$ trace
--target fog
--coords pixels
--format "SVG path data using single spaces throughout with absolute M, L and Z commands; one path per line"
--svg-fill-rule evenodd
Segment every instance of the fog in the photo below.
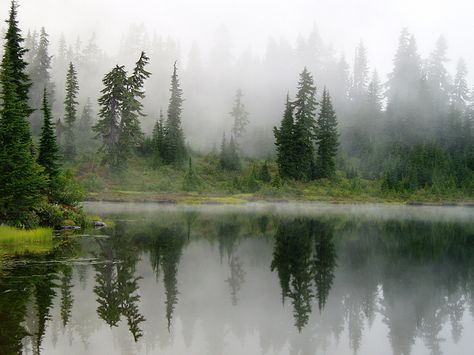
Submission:
M 441 34 L 447 39 L 449 62 L 445 64 L 453 78 L 458 57 L 464 57 L 469 68 L 474 67 L 474 47 L 466 45 L 471 41 L 473 3 L 467 0 L 439 1 L 418 0 L 384 1 L 369 0 L 353 1 L 344 0 L 326 1 L 297 0 L 293 1 L 247 0 L 236 1 L 206 0 L 201 1 L 183 0 L 93 1 L 21 0 L 19 17 L 24 36 L 44 26 L 49 35 L 50 45 L 49 51 L 53 58 L 52 78 L 56 86 L 54 111 L 57 119 L 63 115 L 64 80 L 67 62 L 58 60 L 59 43 L 63 35 L 69 50 L 67 61 L 72 60 L 78 67 L 81 105 L 89 98 L 96 104 L 103 76 L 116 64 L 125 64 L 130 68 L 143 49 L 152 58 L 149 70 L 153 73 L 146 87 L 145 113 L 149 116 L 141 121 L 144 132 L 150 133 L 161 109 L 166 110 L 169 97 L 169 81 L 173 63 L 177 59 L 184 92 L 183 124 L 187 142 L 193 149 L 207 151 L 220 144 L 221 135 L 230 129 L 232 123 L 229 115 L 237 88 L 241 88 L 244 94 L 243 100 L 250 115 L 250 125 L 241 144 L 245 153 L 266 158 L 274 153 L 272 127 L 280 122 L 286 94 L 294 95 L 299 74 L 306 65 L 314 75 L 318 98 L 326 85 L 332 92 L 341 127 L 347 126 L 350 118 L 338 92 L 340 84 L 335 70 L 343 57 L 352 68 L 355 48 L 362 39 L 367 50 L 370 70 L 377 69 L 384 84 L 392 68 L 400 31 L 405 28 L 416 37 L 418 52 L 423 60 L 427 58 Z M 0 13 L 6 18 L 8 2 L 1 2 Z M 317 45 L 318 54 L 309 52 L 313 45 Z

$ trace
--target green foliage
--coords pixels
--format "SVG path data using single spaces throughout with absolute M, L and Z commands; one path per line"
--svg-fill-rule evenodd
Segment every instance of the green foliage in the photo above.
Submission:
M 77 118 L 77 106 L 78 104 L 77 99 L 79 88 L 76 70 L 72 62 L 70 62 L 66 78 L 66 94 L 64 103 L 65 109 L 65 114 L 64 119 L 65 123 L 64 140 L 64 158 L 67 160 L 74 160 L 76 153 L 75 126 Z
M 184 178 L 183 187 L 184 191 L 194 191 L 199 190 L 202 184 L 201 180 L 194 170 L 192 163 L 192 159 L 190 157 L 189 159 L 188 168 L 185 174 Z
M 258 175 L 259 180 L 265 183 L 267 183 L 271 182 L 272 178 L 271 177 L 270 172 L 267 161 L 265 161 L 263 165 L 260 168 L 259 173 L 259 177 Z
M 179 164 L 183 162 L 187 155 L 184 136 L 181 125 L 182 104 L 184 100 L 182 97 L 182 88 L 181 90 L 177 71 L 177 67 L 175 62 L 171 79 L 171 86 L 170 90 L 171 94 L 168 108 L 167 119 L 163 129 L 163 125 L 162 127 L 163 140 L 161 145 L 162 147 L 160 154 L 161 160 L 166 164 Z
M 329 178 L 335 175 L 335 156 L 336 158 L 339 143 L 338 143 L 337 120 L 328 91 L 324 89 L 320 112 L 317 120 L 316 139 L 318 150 L 316 172 L 316 176 L 320 178 Z
M 18 28 L 16 2 L 12 1 L 6 35 L 3 56 L 0 71 L 0 85 L 2 89 L 1 97 L 0 118 L 0 221 L 28 227 L 35 219 L 32 208 L 43 199 L 41 194 L 45 181 L 41 174 L 41 168 L 37 164 L 32 152 L 32 142 L 29 125 L 27 119 L 32 111 L 28 104 L 28 90 L 31 82 L 25 72 L 26 63 L 23 59 L 26 50 L 22 47 L 23 39 Z
M 143 116 L 142 109 L 142 105 L 139 100 L 144 98 L 143 86 L 145 81 L 150 75 L 144 68 L 148 63 L 148 58 L 143 51 L 140 58 L 137 62 L 132 76 L 128 77 L 124 67 L 118 65 L 103 78 L 104 89 L 101 91 L 102 95 L 99 100 L 101 107 L 99 114 L 100 119 L 94 127 L 94 130 L 102 140 L 102 146 L 101 151 L 105 153 L 104 162 L 116 171 L 125 169 L 129 158 L 134 147 L 137 147 L 144 137 L 140 127 L 139 117 Z
M 58 177 L 60 173 L 59 154 L 59 148 L 57 143 L 48 100 L 48 95 L 46 89 L 44 89 L 43 104 L 42 108 L 44 119 L 40 140 L 39 153 L 37 161 L 44 169 L 45 176 L 48 180 L 47 196 L 51 197 L 57 187 Z
M 233 136 L 232 135 L 230 141 L 227 145 L 225 134 L 222 141 L 220 156 L 219 162 L 221 169 L 229 171 L 236 171 L 236 172 L 241 170 L 241 165 L 240 158 L 238 154 L 237 147 Z
M 274 127 L 275 143 L 277 150 L 277 162 L 279 170 L 279 174 L 283 177 L 288 178 L 296 178 L 297 175 L 295 163 L 294 134 L 294 126 L 293 109 L 288 94 L 286 100 L 285 112 L 281 123 L 280 128 Z

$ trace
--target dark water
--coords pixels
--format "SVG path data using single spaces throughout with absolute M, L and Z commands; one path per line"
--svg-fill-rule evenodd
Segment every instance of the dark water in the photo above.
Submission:
M 114 221 L 115 228 L 96 231 L 74 239 L 57 240 L 54 250 L 44 255 L 24 257 L 2 257 L 0 272 L 0 354 L 28 353 L 37 354 L 368 354 L 473 354 L 474 316 L 474 209 L 461 208 L 301 205 L 256 205 L 236 207 L 169 207 L 153 205 L 86 204 L 87 211 Z

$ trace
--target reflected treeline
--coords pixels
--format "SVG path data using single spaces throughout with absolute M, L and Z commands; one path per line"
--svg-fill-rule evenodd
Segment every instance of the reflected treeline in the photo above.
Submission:
M 162 320 L 172 334 L 174 317 L 180 317 L 187 343 L 191 345 L 194 324 L 201 324 L 206 329 L 218 331 L 229 330 L 242 340 L 248 332 L 258 331 L 263 350 L 279 352 L 287 346 L 293 354 L 308 354 L 327 350 L 332 342 L 344 340 L 355 354 L 360 352 L 364 337 L 374 325 L 385 324 L 387 338 L 394 354 L 410 354 L 415 343 L 421 341 L 431 354 L 441 354 L 444 341 L 458 342 L 463 338 L 466 315 L 474 315 L 474 225 L 469 223 L 430 222 L 415 220 L 383 220 L 357 219 L 344 216 L 296 217 L 292 218 L 268 214 L 247 215 L 239 214 L 208 215 L 190 212 L 169 214 L 152 220 L 118 221 L 108 237 L 96 236 L 82 243 L 71 241 L 58 247 L 50 254 L 19 259 L 11 258 L 2 269 L 0 277 L 0 354 L 15 354 L 27 351 L 40 354 L 50 319 L 57 317 L 58 325 L 78 333 L 86 320 L 74 317 L 75 286 L 83 289 L 88 282 L 97 302 L 91 310 L 100 318 L 100 323 L 115 327 L 124 321 L 134 341 L 149 337 L 145 318 L 150 318 L 142 306 L 144 293 L 140 292 L 141 278 L 146 269 L 153 270 L 157 282 L 165 287 Z M 189 286 L 185 283 L 178 289 L 179 270 L 186 258 L 185 250 L 194 243 L 200 246 L 194 255 L 202 255 L 203 250 L 211 250 L 208 255 L 215 255 L 215 262 L 222 270 L 220 282 L 228 294 L 208 309 L 190 309 L 194 301 L 188 299 Z M 93 265 L 87 266 L 55 261 L 78 255 L 95 258 Z M 210 330 L 209 337 L 211 353 L 221 353 L 224 348 L 224 335 L 216 338 Z M 252 305 L 253 312 L 262 312 L 249 316 L 237 316 L 240 309 L 258 301 L 255 296 L 265 300 L 264 306 Z M 271 270 L 278 282 L 273 285 L 260 277 L 271 278 Z M 197 286 L 206 275 L 197 272 L 194 278 Z M 447 326 L 451 334 L 451 340 L 441 334 Z M 187 308 L 177 308 L 184 298 Z M 89 319 L 91 329 L 98 326 Z M 191 272 L 189 262 L 184 273 Z M 285 326 L 291 319 L 295 326 Z M 275 320 L 270 326 L 267 319 Z
M 307 324 L 312 308 L 313 299 L 316 298 L 320 312 L 324 308 L 334 277 L 334 270 L 336 266 L 336 255 L 333 237 L 333 225 L 319 221 L 308 219 L 296 219 L 292 221 L 283 221 L 279 224 L 275 237 L 274 257 L 270 268 L 277 271 L 281 286 L 283 302 L 287 296 L 291 300 L 294 310 L 295 324 L 299 331 Z
M 58 288 L 61 288 L 61 315 L 66 324 L 69 316 L 73 301 L 70 289 L 72 285 L 67 282 L 61 281 L 61 275 L 69 275 L 72 271 L 71 265 L 56 262 L 51 264 L 49 260 L 60 260 L 77 254 L 77 247 L 73 241 L 60 241 L 52 251 L 43 255 L 25 255 L 21 257 L 11 256 L 0 256 L 0 262 L 6 265 L 0 277 L 0 353 L 5 355 L 22 353 L 27 350 L 35 354 L 40 354 L 47 325 L 47 321 L 51 319 L 51 311 Z M 23 258 L 28 258 L 28 263 L 23 263 Z

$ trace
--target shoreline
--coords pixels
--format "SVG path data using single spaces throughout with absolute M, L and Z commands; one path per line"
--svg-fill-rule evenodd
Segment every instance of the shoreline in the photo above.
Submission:
M 313 195 L 291 196 L 269 196 L 257 194 L 236 194 L 220 195 L 192 193 L 152 193 L 137 191 L 110 191 L 104 192 L 88 193 L 83 202 L 89 202 L 142 203 L 181 205 L 241 205 L 254 202 L 287 203 L 295 202 L 302 203 L 318 203 L 341 204 L 377 204 L 396 205 L 419 206 L 467 207 L 474 208 L 474 200 L 452 199 L 438 197 L 419 199 L 382 197 L 365 195 L 361 196 L 325 196 Z

